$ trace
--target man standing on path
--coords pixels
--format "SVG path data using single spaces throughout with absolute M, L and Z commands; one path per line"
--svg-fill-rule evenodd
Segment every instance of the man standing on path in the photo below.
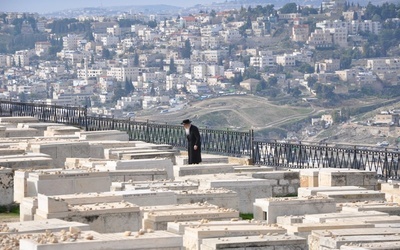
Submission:
M 200 135 L 199 130 L 196 126 L 192 125 L 190 120 L 189 119 L 185 119 L 181 124 L 182 124 L 185 130 L 186 135 L 188 142 L 188 164 L 197 164 L 201 162 L 202 161 L 201 156 L 201 139 Z

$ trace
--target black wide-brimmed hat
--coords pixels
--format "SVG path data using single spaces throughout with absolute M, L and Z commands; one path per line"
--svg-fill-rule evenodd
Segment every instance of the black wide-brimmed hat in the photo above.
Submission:
M 186 120 L 183 120 L 181 124 L 184 125 L 185 124 L 189 124 L 192 122 L 188 119 L 184 119 Z

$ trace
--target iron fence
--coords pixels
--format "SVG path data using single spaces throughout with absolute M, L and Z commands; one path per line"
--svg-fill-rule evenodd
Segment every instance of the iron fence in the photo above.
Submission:
M 345 147 L 314 144 L 292 143 L 265 140 L 261 141 L 255 140 L 253 131 L 244 132 L 199 128 L 202 138 L 202 151 L 207 152 L 239 157 L 247 157 L 252 160 L 253 164 L 273 166 L 277 168 L 324 168 L 328 167 L 348 169 L 356 169 L 376 172 L 378 177 L 385 178 L 399 178 L 399 168 L 400 152 L 386 149 L 382 150 L 367 149 L 355 146 Z M 43 122 L 61 123 L 80 127 L 88 131 L 109 130 L 127 131 L 130 140 L 136 140 L 159 144 L 168 144 L 180 148 L 187 148 L 186 134 L 180 125 L 158 124 L 148 122 L 133 121 L 129 119 L 120 119 L 88 116 L 86 107 L 76 107 L 4 101 L 0 101 L 0 116 L 32 116 Z

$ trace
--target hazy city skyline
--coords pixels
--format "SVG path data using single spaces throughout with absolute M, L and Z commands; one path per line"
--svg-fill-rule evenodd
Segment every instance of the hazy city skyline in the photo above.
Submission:
M 46 13 L 68 9 L 91 7 L 108 7 L 113 6 L 136 5 L 151 5 L 162 4 L 178 6 L 183 7 L 187 7 L 192 6 L 198 4 L 209 4 L 215 2 L 220 2 L 215 0 L 172 0 L 168 1 L 158 0 L 134 1 L 130 0 L 119 0 L 109 1 L 101 0 L 103 1 L 95 0 L 78 0 L 60 1 L 42 0 L 38 1 L 24 0 L 2 0 L 0 11 L 11 12 L 31 12 Z

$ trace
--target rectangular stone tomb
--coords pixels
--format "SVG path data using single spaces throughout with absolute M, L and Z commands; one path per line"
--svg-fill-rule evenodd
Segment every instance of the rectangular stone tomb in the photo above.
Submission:
M 301 215 L 309 214 L 328 213 L 336 212 L 336 202 L 332 199 L 318 197 L 300 198 L 294 197 L 292 198 L 280 198 L 258 199 L 254 202 L 254 219 L 259 220 L 265 220 L 269 223 L 276 223 L 276 219 L 278 216 Z
M 55 213 L 68 211 L 68 206 L 100 203 L 109 202 L 118 202 L 125 201 L 141 206 L 170 205 L 177 204 L 176 196 L 174 192 L 157 190 L 153 191 L 149 190 L 133 190 L 131 191 L 108 192 L 96 193 L 73 194 L 67 195 L 49 196 L 38 194 L 38 206 L 40 210 L 46 213 Z
M 220 163 L 212 164 L 203 163 L 199 168 L 199 165 L 175 165 L 174 168 L 174 176 L 178 176 L 195 175 L 207 174 L 222 173 L 231 173 L 235 172 L 234 167 L 235 166 L 237 165 L 232 164 L 224 164 Z
M 151 152 L 135 153 L 131 153 L 123 154 L 122 159 L 123 160 L 142 159 L 149 159 L 162 158 L 166 158 L 171 159 L 174 164 L 175 162 L 175 158 L 176 152 L 164 151 L 158 150 L 160 151 Z
M 329 191 L 319 192 L 318 191 L 317 196 L 334 199 L 337 203 L 355 202 L 364 201 L 385 201 L 385 194 L 379 191 L 369 190 L 360 190 L 358 191 L 335 191 L 331 192 Z
M 215 180 L 207 180 L 207 184 L 202 188 L 209 188 L 207 189 L 216 188 L 222 188 L 226 189 L 231 190 L 237 193 L 239 197 L 239 211 L 243 213 L 252 213 L 253 209 L 253 202 L 258 198 L 263 198 L 272 197 L 272 186 L 277 184 L 277 180 L 253 179 L 237 179 Z
M 236 219 L 217 221 L 203 220 L 205 219 L 201 220 L 194 221 L 176 222 L 168 222 L 167 229 L 167 231 L 182 235 L 184 234 L 186 228 L 191 228 L 218 226 L 222 226 L 226 227 L 242 225 L 258 225 L 262 224 L 260 222 L 247 220 Z
M 292 235 L 291 236 L 279 235 L 261 235 L 257 236 L 244 236 L 238 237 L 220 238 L 216 238 L 206 239 L 202 240 L 201 250 L 213 250 L 218 249 L 225 250 L 240 250 L 244 249 L 248 250 L 271 249 L 275 249 L 290 250 L 294 249 L 299 250 L 308 250 L 307 240 L 301 237 L 296 236 Z
M 141 146 L 118 148 L 119 149 L 111 148 L 104 149 L 104 155 L 105 155 L 107 159 L 112 159 L 117 160 L 122 158 L 124 154 L 136 153 L 149 152 L 155 152 L 160 151 L 173 152 L 178 153 L 178 151 L 177 150 L 172 148 L 172 146 L 168 145 L 151 146 L 145 145 L 141 145 Z
M 135 190 L 150 189 L 158 189 L 167 190 L 182 191 L 197 190 L 198 188 L 198 184 L 190 182 L 178 181 L 166 180 L 168 181 L 161 181 L 131 182 L 116 182 L 112 183 L 111 191 Z M 177 201 L 181 204 L 184 204 L 180 202 L 179 201 L 179 197 Z
M 59 171 L 39 173 L 30 173 L 27 182 L 27 197 L 37 196 L 38 193 L 46 195 L 58 195 L 79 193 L 98 192 L 105 192 L 110 191 L 111 180 L 108 172 L 91 172 L 75 170 L 62 170 L 64 171 Z
M 64 136 L 66 135 L 73 136 L 77 138 L 80 138 L 75 133 L 80 131 L 82 130 L 78 128 L 73 126 L 67 126 L 60 124 L 55 126 L 50 126 L 46 128 L 46 129 L 43 133 L 44 137 Z
M 214 155 L 206 154 L 202 154 L 202 164 L 211 163 L 229 163 L 229 157 L 225 156 Z M 176 165 L 187 165 L 188 163 L 188 157 L 186 156 L 177 156 L 176 159 Z
M 345 218 L 352 219 L 356 219 L 360 217 L 365 218 L 363 217 L 367 217 L 388 216 L 388 214 L 386 213 L 374 211 L 353 212 L 342 212 L 344 211 L 337 213 L 317 214 L 308 214 L 304 215 L 304 218 L 303 223 L 323 223 L 330 220 L 335 219 L 347 219 Z
M 347 245 L 351 245 L 356 246 L 367 243 L 386 243 L 395 242 L 397 245 L 400 240 L 400 228 L 365 228 L 361 229 L 356 228 L 352 229 L 343 229 L 321 230 L 315 230 L 310 234 L 308 238 L 309 242 L 310 250 L 325 249 L 342 249 L 342 246 Z M 394 248 L 359 248 L 362 249 L 396 249 Z M 367 244 L 364 246 L 367 247 Z
M 93 141 L 106 140 L 125 141 L 129 141 L 129 136 L 127 132 L 115 130 L 104 130 L 102 131 L 88 131 L 76 132 L 76 136 L 77 134 L 81 140 Z
M 282 197 L 291 195 L 292 196 L 297 194 L 297 190 L 300 185 L 299 176 L 299 172 L 293 171 L 274 171 L 272 172 L 261 172 L 253 173 L 252 176 L 254 178 L 270 180 L 277 182 L 272 184 L 272 193 L 271 197 Z
M 40 250 L 63 249 L 76 249 L 99 250 L 109 249 L 124 250 L 128 249 L 133 250 L 153 250 L 157 249 L 162 250 L 182 250 L 182 236 L 164 231 L 150 231 L 132 232 L 128 231 L 121 233 L 101 234 L 94 231 L 84 231 L 75 233 L 61 232 L 54 234 L 50 237 L 44 234 L 27 239 L 20 240 L 20 249 L 29 250 Z M 38 239 L 41 239 L 40 244 Z
M 349 223 L 360 222 L 374 224 L 377 226 L 377 224 L 396 224 L 396 225 L 400 223 L 400 216 L 396 216 L 396 215 L 391 216 L 387 215 L 389 216 L 368 216 L 364 217 L 348 218 L 340 218 L 326 219 L 327 224 L 328 223 L 334 223 L 338 222 L 339 223 L 343 223 L 347 222 Z
M 7 230 L 0 230 L 0 235 L 13 234 L 41 233 L 45 232 L 46 230 L 54 232 L 61 230 L 69 230 L 71 227 L 80 229 L 81 230 L 89 230 L 90 228 L 88 224 L 78 222 L 70 221 L 66 221 L 58 219 L 45 219 L 47 220 L 34 221 L 14 222 L 10 223 L 6 223 Z
M 14 191 L 13 189 L 14 195 L 14 201 L 18 203 L 21 203 L 24 198 L 24 197 L 28 197 L 28 193 L 27 180 L 29 176 L 30 172 L 31 173 L 37 172 L 42 173 L 59 171 L 63 170 L 59 168 L 57 169 L 53 169 L 50 168 L 46 169 L 30 169 L 16 170 L 14 173 Z
M 274 171 L 274 167 L 262 166 L 234 166 L 234 168 L 235 172 L 239 173 L 252 172 L 270 172 Z
M 10 116 L 8 117 L 1 117 L 0 119 L 0 123 L 11 123 L 15 124 L 22 123 L 37 123 L 38 121 L 39 120 L 35 117 L 27 116 L 19 116 L 12 117 L 14 116 Z
M 361 202 L 357 203 L 353 203 L 345 204 L 341 207 L 343 212 L 354 213 L 364 211 L 377 211 L 386 213 L 390 215 L 399 215 L 400 217 L 400 206 L 398 203 L 388 202 L 383 203 L 381 202 L 375 202 L 377 203 L 371 202 L 366 203 L 364 202 Z
M 173 162 L 169 159 L 136 159 L 132 160 L 126 160 L 108 161 L 105 166 L 104 168 L 98 167 L 97 169 L 103 170 L 106 171 L 127 170 L 148 169 L 159 169 L 166 170 L 168 175 L 168 179 L 173 179 Z
M 32 137 L 41 136 L 41 132 L 39 130 L 31 128 L 7 128 L 4 132 L 4 137 L 11 138 L 19 138 Z
M 205 219 L 210 220 L 225 220 L 239 217 L 239 212 L 235 210 L 231 209 L 208 209 L 210 210 L 205 210 L 191 211 L 193 210 L 185 211 L 168 211 L 149 213 L 147 217 L 144 221 L 144 227 L 149 228 L 155 230 L 167 230 L 167 222 L 182 221 L 188 221 Z
M 41 199 L 39 196 L 39 207 L 36 211 L 35 220 L 57 218 L 68 221 L 74 221 L 89 224 L 91 229 L 101 233 L 105 233 L 122 232 L 128 230 L 133 231 L 141 229 L 141 219 L 139 207 L 137 205 L 127 202 L 107 202 L 91 204 L 75 205 L 69 205 L 66 210 L 52 213 L 47 213 L 41 210 Z
M 32 152 L 37 153 L 41 153 L 49 155 L 53 160 L 54 167 L 64 167 L 66 158 L 76 157 L 89 158 L 90 156 L 90 147 L 88 142 L 61 141 L 57 142 L 50 142 L 42 143 L 40 142 L 36 143 L 32 143 L 31 148 Z
M 201 244 L 204 239 L 211 238 L 230 237 L 245 236 L 249 236 L 272 235 L 285 234 L 286 230 L 282 228 L 277 226 L 265 225 L 255 225 L 250 224 L 246 225 L 233 225 L 229 227 L 225 226 L 213 226 L 191 227 L 185 228 L 185 232 L 183 236 L 183 243 L 185 248 L 188 249 L 199 250 Z
M 375 190 L 377 185 L 376 172 L 358 170 L 348 169 L 320 169 L 319 176 L 319 186 L 360 186 L 369 189 Z
M 140 181 L 138 182 L 149 181 L 160 181 L 169 180 L 167 170 L 157 169 L 139 169 L 137 170 L 124 170 L 110 171 L 109 174 L 112 182 L 135 182 Z
M 14 155 L 0 156 L 0 166 L 13 169 L 13 170 L 22 169 L 43 169 L 52 167 L 53 161 L 48 155 L 39 153 L 28 153 L 26 154 L 18 155 Z
M 46 122 L 40 123 L 40 122 L 38 123 L 19 123 L 17 127 L 20 128 L 28 128 L 35 129 L 38 131 L 38 135 L 43 136 L 45 131 L 50 127 L 64 126 L 63 124 L 51 123 L 44 123 Z
M 361 187 L 355 186 L 333 186 L 331 187 L 302 187 L 298 188 L 298 197 L 303 197 L 314 196 L 318 194 L 318 192 L 324 192 L 345 191 L 355 191 L 366 190 L 366 189 Z
M 227 189 L 219 188 L 214 188 L 212 189 L 190 190 L 176 191 L 177 198 L 177 202 L 180 204 L 194 203 L 198 202 L 203 203 L 205 202 L 225 208 L 231 208 L 237 210 L 239 209 L 239 197 L 237 193 L 233 191 Z
M 288 234 L 298 235 L 299 236 L 304 237 L 308 237 L 308 236 L 312 231 L 317 230 L 323 230 L 346 229 L 356 229 L 360 231 L 361 231 L 367 228 L 374 228 L 374 224 L 372 224 L 356 221 L 352 221 L 354 222 L 337 222 L 315 223 L 303 223 L 287 225 L 282 225 L 283 228 L 287 229 Z

